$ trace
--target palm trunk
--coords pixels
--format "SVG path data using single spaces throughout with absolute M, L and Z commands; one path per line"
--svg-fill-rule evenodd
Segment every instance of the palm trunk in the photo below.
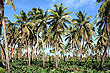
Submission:
M 2 62 L 3 66 L 6 66 L 4 62 L 3 53 L 3 49 L 2 38 L 2 33 L 1 35 L 1 52 Z
M 102 67 L 104 63 L 105 54 L 106 54 L 107 47 L 105 47 L 103 55 L 101 59 L 100 68 L 101 71 L 102 69 Z
M 55 48 L 55 52 L 56 64 L 56 69 L 58 69 L 58 63 L 57 54 L 58 44 L 57 40 L 58 41 L 57 35 L 56 34 L 56 39 Z
M 44 29 L 42 25 L 42 40 L 43 52 L 43 69 L 45 66 L 45 57 L 44 46 L 43 36 L 44 32 L 43 34 Z
M 36 56 L 35 63 L 37 66 L 37 47 L 36 50 Z
M 50 62 L 50 48 L 48 43 L 49 53 L 49 64 Z
M 63 57 L 65 63 L 64 51 L 64 47 L 63 49 Z
M 42 39 L 43 52 L 43 69 L 45 66 L 45 58 L 44 47 L 44 43 Z
M 65 61 L 64 50 L 63 51 L 63 57 L 65 63 Z
M 80 48 L 80 63 L 82 60 L 82 48 Z
M 36 49 L 36 57 L 35 64 L 37 64 L 37 48 Z M 38 36 L 38 31 L 37 34 L 37 46 L 38 48 L 38 39 L 39 41 Z
M 11 50 L 12 48 L 11 54 L 11 58 L 13 63 L 14 63 L 13 58 L 13 46 L 11 44 Z
M 57 68 L 58 70 L 59 58 L 59 52 L 58 54 L 59 45 L 57 41 L 57 50 L 56 48 L 57 52 Z M 57 40 L 58 40 L 58 39 L 57 38 Z
M 73 63 L 74 61 L 74 52 L 73 45 L 73 41 L 72 39 L 72 43 L 73 55 Z
M 57 54 L 57 42 L 56 40 L 55 47 L 55 54 L 56 66 L 56 70 L 58 68 L 57 57 L 56 52 Z
M 20 43 L 18 43 L 17 54 L 17 60 L 20 60 L 20 49 L 19 51 L 20 47 Z
M 83 44 L 81 45 L 80 52 L 80 64 L 82 60 L 82 51 L 84 43 L 84 40 L 82 36 L 82 40 Z
M 10 73 L 9 61 L 8 54 L 7 39 L 5 30 L 5 26 L 4 13 L 4 4 L 3 0 L 1 0 L 1 5 L 0 3 L 1 8 L 2 20 L 3 32 L 5 42 L 5 46 L 6 58 L 6 71 Z
M 28 41 L 26 41 L 27 51 L 27 52 L 28 64 L 30 67 L 30 57 L 28 47 Z
M 33 47 L 32 45 L 31 56 L 31 62 L 30 63 L 32 64 L 33 57 L 32 53 L 33 55 Z

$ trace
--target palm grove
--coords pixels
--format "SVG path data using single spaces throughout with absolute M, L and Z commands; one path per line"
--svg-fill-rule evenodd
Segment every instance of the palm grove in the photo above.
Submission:
M 7 67 L 6 68 L 7 71 L 10 72 L 9 64 L 9 60 L 11 60 L 14 64 L 14 60 L 16 59 L 19 60 L 26 59 L 29 66 L 32 64 L 32 61 L 43 60 L 43 65 L 41 66 L 45 67 L 45 61 L 48 61 L 55 60 L 56 63 L 55 66 L 58 69 L 59 60 L 73 60 L 73 63 L 75 60 L 79 60 L 81 64 L 82 59 L 83 60 L 86 60 L 91 59 L 91 60 L 95 59 L 97 60 L 101 60 L 100 65 L 100 69 L 104 68 L 103 67 L 104 61 L 105 58 L 109 58 L 109 53 L 106 51 L 109 51 L 110 41 L 110 15 L 110 1 L 108 0 L 97 0 L 97 3 L 103 2 L 102 3 L 98 11 L 99 15 L 96 15 L 96 19 L 97 18 L 94 22 L 95 23 L 90 23 L 90 18 L 93 16 L 88 16 L 87 18 L 87 13 L 85 12 L 80 11 L 75 14 L 77 18 L 73 18 L 69 15 L 73 13 L 70 11 L 66 11 L 68 7 L 63 7 L 63 4 L 57 5 L 56 4 L 54 5 L 55 9 L 48 9 L 44 12 L 41 8 L 32 8 L 32 10 L 27 13 L 22 10 L 19 16 L 15 14 L 14 16 L 16 20 L 17 21 L 12 22 L 6 17 L 4 17 L 4 3 L 11 4 L 13 5 L 14 11 L 15 9 L 15 8 L 12 0 L 8 0 L 6 1 L 0 0 L 1 4 L 0 3 L 1 9 L 1 17 L 0 15 L 1 22 L 1 31 L 2 29 L 3 27 L 3 33 L 1 32 L 1 54 L 2 64 Z M 94 36 L 96 38 L 95 41 L 97 40 L 97 43 L 94 43 L 94 39 L 93 41 Z M 24 54 L 23 53 L 24 48 L 26 50 Z M 97 27 L 96 29 L 93 25 L 96 25 Z M 49 52 L 45 52 L 45 50 L 49 50 Z M 4 62 L 6 58 L 6 66 Z M 96 31 L 94 30 L 97 29 Z M 68 55 L 69 53 L 69 57 Z

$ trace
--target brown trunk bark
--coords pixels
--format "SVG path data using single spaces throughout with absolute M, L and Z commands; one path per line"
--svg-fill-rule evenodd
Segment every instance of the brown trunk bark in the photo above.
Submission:
M 6 71 L 10 73 L 9 61 L 8 54 L 7 39 L 5 30 L 5 26 L 4 13 L 4 4 L 3 0 L 1 0 L 1 5 L 0 3 L 1 8 L 2 20 L 3 32 L 5 43 L 5 47 L 6 59 Z

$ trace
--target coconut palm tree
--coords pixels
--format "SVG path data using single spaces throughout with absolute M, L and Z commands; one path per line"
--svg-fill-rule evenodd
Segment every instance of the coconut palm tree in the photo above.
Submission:
M 13 49 L 14 41 L 16 41 L 15 37 L 16 35 L 15 30 L 16 32 L 17 26 L 16 28 L 16 24 L 10 22 L 12 21 L 8 20 L 7 21 L 8 23 L 6 25 L 6 32 L 8 45 L 10 45 L 11 51 L 11 58 L 13 63 L 14 63 L 13 58 Z
M 74 61 L 74 51 L 73 47 L 76 46 L 77 44 L 76 45 L 78 37 L 77 28 L 72 26 L 75 26 L 74 25 L 73 23 L 72 25 L 71 24 L 67 32 L 66 30 L 66 34 L 67 33 L 65 41 L 68 40 L 68 42 L 67 46 L 71 45 L 72 50 L 73 54 L 73 63 Z M 73 46 L 73 45 L 74 45 L 75 46 Z
M 33 41 L 34 43 L 35 48 L 37 45 L 36 52 L 36 64 L 37 62 L 37 50 L 39 46 L 38 47 L 39 43 L 39 35 L 40 31 L 39 27 L 38 27 L 40 23 L 40 19 L 38 18 L 40 13 L 41 12 L 37 9 L 39 8 L 32 8 L 32 10 L 28 12 L 29 19 L 29 23 L 35 26 L 32 26 L 33 28 L 32 32 L 33 30 L 33 35 L 34 39 L 32 39 L 32 43 Z M 36 41 L 37 41 L 37 42 L 36 43 Z
M 50 17 L 51 15 L 50 19 L 51 18 L 49 25 L 50 23 L 49 32 L 50 30 L 50 35 L 53 35 L 52 39 L 54 40 L 55 44 L 54 43 L 55 47 L 55 52 L 56 64 L 56 68 L 58 68 L 58 61 L 56 53 L 58 50 L 58 46 L 59 48 L 58 43 L 60 39 L 61 42 L 61 38 L 62 36 L 60 35 L 64 34 L 65 26 L 67 29 L 67 25 L 64 23 L 70 23 L 70 15 L 68 14 L 73 13 L 71 11 L 67 12 L 64 11 L 69 7 L 67 7 L 63 8 L 63 4 L 60 4 L 59 6 L 55 4 L 55 6 L 54 4 L 55 10 L 52 9 L 48 10 L 51 14 Z
M 91 39 L 94 34 L 95 37 L 94 33 L 94 29 L 92 24 L 90 24 L 90 20 L 89 19 L 93 16 L 90 16 L 86 18 L 87 13 L 79 11 L 79 13 L 78 11 L 75 15 L 77 16 L 77 18 L 72 20 L 74 24 L 77 29 L 77 31 L 79 39 L 81 45 L 80 46 L 80 63 L 82 59 L 82 51 L 84 47 L 84 41 L 87 41 L 85 40 L 90 41 L 90 37 Z
M 0 6 L 2 19 L 3 32 L 5 41 L 5 46 L 6 58 L 6 71 L 10 73 L 9 63 L 8 52 L 7 43 L 7 39 L 5 30 L 5 26 L 4 15 L 4 3 L 8 4 L 9 6 L 11 4 L 13 7 L 14 10 L 15 8 L 14 4 L 12 0 L 1 0 L 0 2 Z
M 98 37 L 95 39 L 98 40 L 97 43 L 98 46 L 97 46 L 100 52 L 103 48 L 106 48 L 106 43 L 108 39 L 107 36 L 107 32 L 102 31 L 104 30 L 99 29 L 98 32 Z M 101 57 L 101 62 L 100 68 L 101 70 L 104 62 Z M 106 50 L 104 50 L 103 54 L 103 56 L 102 55 L 103 59 L 104 59 L 104 57 L 103 57 L 104 55 L 106 54 Z
M 42 35 L 41 36 L 42 43 L 43 53 L 43 67 L 45 67 L 45 58 L 44 45 L 44 41 L 47 27 L 47 21 L 45 20 L 48 20 L 47 12 L 46 10 L 44 14 L 44 11 L 42 9 L 38 8 L 38 9 L 40 12 L 38 16 L 38 18 L 40 21 L 39 25 L 38 26 L 39 30 L 41 28 Z
M 106 46 L 104 50 L 102 58 L 101 59 L 100 68 L 101 70 L 104 62 L 105 54 L 105 53 L 107 49 L 108 45 L 109 47 L 110 35 L 110 0 L 97 0 L 98 3 L 102 2 L 102 3 L 98 11 L 99 15 L 100 18 L 98 18 L 100 19 L 95 21 L 98 22 L 97 24 L 101 30 L 102 27 L 102 30 L 105 28 L 107 29 L 105 29 L 106 31 L 108 36 L 107 37 L 109 38 L 107 42 L 106 41 Z M 103 29 L 103 25 L 105 27 Z
M 31 23 L 29 23 L 29 18 L 27 14 L 22 10 L 22 12 L 20 12 L 20 15 L 22 16 L 14 15 L 17 20 L 14 22 L 20 26 L 16 28 L 18 29 L 15 31 L 19 31 L 18 36 L 20 34 L 22 35 L 18 38 L 21 40 L 21 44 L 24 43 L 26 44 L 27 50 L 28 66 L 29 64 L 30 66 L 30 57 L 28 48 L 29 44 L 28 45 L 29 41 L 29 36 L 31 31 L 32 33 L 32 31 L 28 26 L 27 24 L 30 24 L 31 26 Z

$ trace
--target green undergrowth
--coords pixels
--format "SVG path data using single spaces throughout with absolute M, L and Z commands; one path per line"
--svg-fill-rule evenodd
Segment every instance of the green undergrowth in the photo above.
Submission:
M 19 61 L 15 60 L 13 65 L 12 61 L 11 63 L 10 61 L 10 69 L 11 73 L 110 73 L 110 63 L 109 59 L 108 61 L 105 61 L 103 68 L 103 69 L 101 72 L 99 69 L 100 61 L 95 61 L 97 60 L 93 61 L 89 60 L 88 61 L 84 60 L 80 63 L 79 61 L 73 61 L 75 62 L 71 61 L 67 61 L 63 62 L 65 61 L 60 61 L 59 63 L 59 67 L 57 70 L 55 67 L 55 61 L 45 62 L 45 68 L 42 68 L 42 63 L 44 62 L 40 61 L 37 61 L 35 64 L 34 60 L 31 65 L 32 66 L 28 66 L 27 63 L 27 61 Z M 4 73 L 5 71 L 5 67 L 0 67 L 0 73 Z

